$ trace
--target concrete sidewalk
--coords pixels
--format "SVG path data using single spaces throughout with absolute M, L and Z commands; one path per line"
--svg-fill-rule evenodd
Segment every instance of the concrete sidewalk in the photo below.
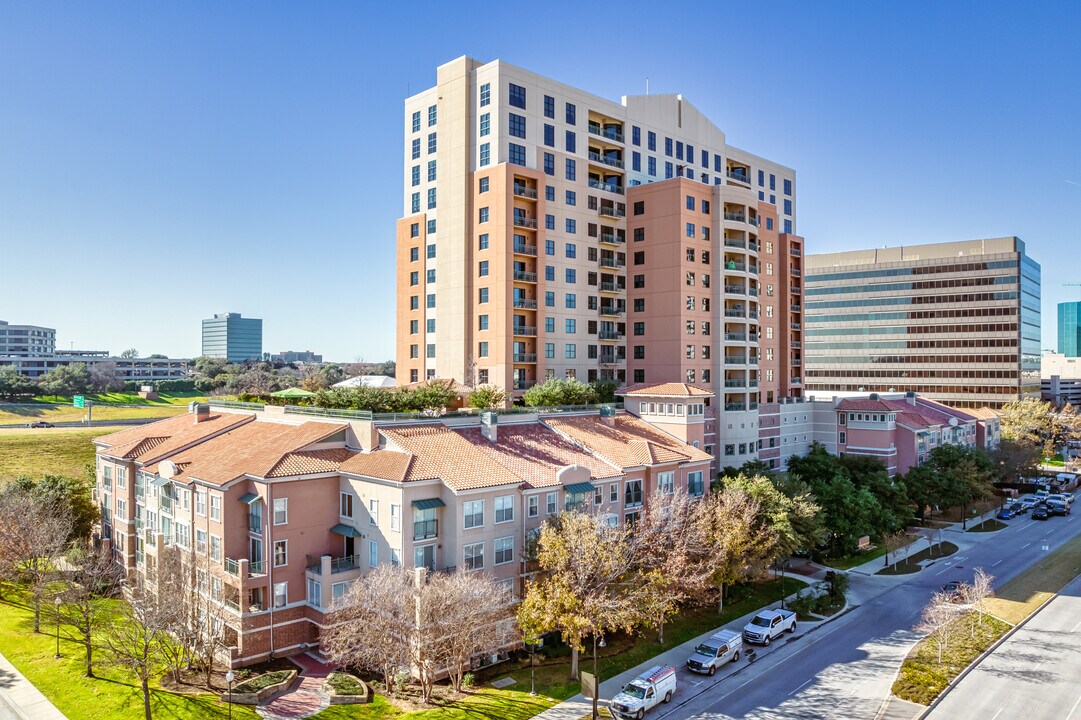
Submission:
M 737 619 L 672 648 L 637 666 L 601 682 L 599 706 L 603 707 L 631 680 L 654 665 L 665 664 L 674 666 L 681 674 L 681 679 L 685 684 L 688 679 L 684 667 L 687 659 L 698 644 L 722 628 L 738 632 L 763 608 L 759 608 Z M 591 702 L 579 694 L 535 716 L 534 720 L 577 720 L 591 712 Z M 839 617 L 853 605 L 850 598 L 847 607 L 826 620 L 811 622 L 799 622 L 795 636 L 785 636 L 785 640 L 801 636 Z M 716 683 L 747 666 L 747 660 L 742 658 L 739 662 L 730 664 L 727 670 L 720 671 L 712 678 L 705 675 L 693 675 L 694 679 Z M 753 649 L 757 659 L 786 645 L 785 641 L 777 640 L 768 647 L 744 645 L 744 658 L 750 656 L 749 650 Z M 827 569 L 823 568 L 811 575 L 795 575 L 794 577 L 808 581 L 811 587 L 824 576 Z M 587 672 L 592 670 L 591 658 L 587 651 L 581 654 L 580 669 Z M 777 603 L 765 607 L 773 608 L 780 607 Z M 793 593 L 785 601 L 795 598 Z M 677 700 L 680 691 L 677 686 Z
M 20 720 L 67 720 L 65 716 L 0 653 L 0 718 L 7 717 L 4 710 L 10 710 L 14 717 Z

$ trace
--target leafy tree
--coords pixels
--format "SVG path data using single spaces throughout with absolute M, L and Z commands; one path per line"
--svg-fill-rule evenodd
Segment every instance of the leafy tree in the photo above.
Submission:
M 618 386 L 613 382 L 602 380 L 597 380 L 590 383 L 595 392 L 596 398 L 595 402 L 600 403 L 612 403 L 616 402 L 616 393 Z
M 755 527 L 756 532 L 766 528 L 772 532 L 772 544 L 763 554 L 763 562 L 766 566 L 779 557 L 787 557 L 798 551 L 817 546 L 823 536 L 819 517 L 820 508 L 806 486 L 791 481 L 785 486 L 791 494 L 787 494 L 781 490 L 783 485 L 763 476 L 738 475 L 724 480 L 723 489 L 743 491 L 758 504 L 758 513 Z
M 771 518 L 781 515 L 777 508 L 785 502 L 772 494 L 761 483 L 765 478 L 737 478 L 733 485 L 712 493 L 703 501 L 702 514 L 705 538 L 704 546 L 712 557 L 710 580 L 718 590 L 718 612 L 723 611 L 726 588 L 743 579 L 758 566 L 770 564 L 778 549 L 780 532 L 770 524 Z M 773 508 L 767 508 L 746 489 L 755 489 L 770 502 L 776 503 Z
M 1002 437 L 1006 439 L 1021 440 L 1027 440 L 1036 444 L 1042 444 L 1051 433 L 1054 411 L 1051 403 L 1031 398 L 1025 398 L 1020 400 L 1007 403 L 999 410 L 1000 416 L 1000 428 Z
M 961 506 L 963 518 L 968 505 L 991 496 L 992 479 L 994 470 L 990 460 L 982 451 L 964 446 L 947 444 L 938 446 L 931 451 L 924 466 L 939 477 L 938 485 L 942 493 L 941 499 L 947 507 Z
M 21 374 L 14 366 L 1 366 L 0 371 L 0 397 L 10 401 L 15 401 L 21 398 L 30 397 L 38 393 L 38 385 L 34 380 Z
M 148 354 L 148 359 L 167 359 L 167 356 L 163 354 L 157 353 L 153 353 L 149 355 Z
M 44 395 L 69 396 L 87 392 L 90 388 L 90 374 L 85 363 L 76 363 L 69 365 L 62 365 L 51 370 L 39 379 L 39 388 Z
M 1019 478 L 1030 477 L 1037 474 L 1041 458 L 1041 449 L 1030 441 L 1014 439 L 1002 439 L 997 447 L 990 454 L 990 458 L 994 467 L 996 477 L 1002 482 L 1016 482 Z
M 460 399 L 453 380 L 431 380 L 410 389 L 400 389 L 393 394 L 400 402 L 400 410 L 405 411 L 443 410 L 455 406 Z
M 340 365 L 333 363 L 325 363 L 319 369 L 319 374 L 322 380 L 323 387 L 330 387 L 339 382 L 345 379 L 345 371 Z
M 474 390 L 469 396 L 469 403 L 470 407 L 478 409 L 494 409 L 506 407 L 507 397 L 506 392 L 498 386 L 494 385 L 481 385 Z
M 88 390 L 98 393 L 114 392 L 123 390 L 124 382 L 120 377 L 116 363 L 109 362 L 103 363 L 95 363 L 88 367 L 89 379 Z
M 139 351 L 135 348 L 130 348 L 125 350 L 120 354 L 119 358 L 130 359 L 134 359 L 139 358 Z
M 543 383 L 534 386 L 526 391 L 523 398 L 525 405 L 535 407 L 544 407 L 572 405 L 584 405 L 597 403 L 597 396 L 595 388 L 574 378 L 553 378 Z
M 66 544 L 89 538 L 93 527 L 99 519 L 99 511 L 92 498 L 92 488 L 95 481 L 94 467 L 91 463 L 86 466 L 83 478 L 45 474 L 37 479 L 26 476 L 22 476 L 0 488 L 0 497 L 9 493 L 25 494 L 50 505 L 55 505 L 71 518 L 71 533 L 61 540 Z

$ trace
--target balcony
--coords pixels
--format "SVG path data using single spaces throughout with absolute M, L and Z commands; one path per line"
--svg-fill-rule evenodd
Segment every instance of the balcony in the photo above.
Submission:
M 743 333 L 724 333 L 724 339 L 727 341 L 732 341 L 745 342 L 747 339 L 747 334 Z
M 516 270 L 514 273 L 514 280 L 520 282 L 533 283 L 537 283 L 537 275 L 535 272 L 521 271 Z
M 738 380 L 727 380 L 723 383 L 725 388 L 743 388 L 747 387 L 748 381 L 740 379 Z
M 732 402 L 730 403 L 725 403 L 725 411 L 745 411 L 747 407 L 746 403 L 740 402 Z
M 748 289 L 747 294 L 753 297 L 757 297 L 759 295 L 759 291 L 757 287 L 752 287 Z
M 745 249 L 747 245 L 746 241 L 742 239 L 736 238 L 724 237 L 724 245 L 727 247 L 741 248 Z
M 597 363 L 601 366 L 621 366 L 625 363 L 625 358 L 612 356 L 602 356 Z
M 800 385 L 802 382 L 802 378 L 798 376 L 796 376 L 791 379 L 791 384 L 794 385 Z
M 800 248 L 796 247 L 791 247 L 790 250 L 790 254 L 797 257 L 801 256 L 801 252 Z
M 513 328 L 513 334 L 517 336 L 536 336 L 537 332 L 536 326 L 520 325 L 516 324 L 512 326 Z
M 599 237 L 599 242 L 607 244 L 620 245 L 625 244 L 625 239 L 620 235 L 612 233 L 601 233 Z
M 431 520 L 414 521 L 413 537 L 414 541 L 419 541 L 436 538 L 438 535 L 438 520 Z
M 754 310 L 750 310 L 752 311 L 749 311 L 747 317 L 750 319 L 754 319 L 754 320 L 758 319 L 759 316 L 758 311 Z
M 603 181 L 588 180 L 588 186 L 594 189 L 617 194 L 624 195 L 624 187 L 616 184 L 601 182 Z
M 599 316 L 620 316 L 624 314 L 625 310 L 624 308 L 610 305 L 600 305 L 598 309 Z
M 532 364 L 537 362 L 537 353 L 513 353 L 513 362 L 519 364 Z
M 596 124 L 590 123 L 588 126 L 588 133 L 600 137 L 620 143 L 624 143 L 624 136 L 622 132 L 613 128 L 602 127 Z
M 537 301 L 533 299 L 515 299 L 512 306 L 516 309 L 537 310 Z
M 262 575 L 266 573 L 266 562 L 261 560 L 257 561 L 253 561 L 249 562 L 249 575 Z
M 512 384 L 512 389 L 516 391 L 528 390 L 536 385 L 536 381 L 530 380 L 514 380 Z
M 747 222 L 755 227 L 759 227 L 761 223 L 760 217 L 753 216 L 748 218 Z
M 793 367 L 800 367 L 801 365 L 801 359 L 792 359 L 789 364 Z
M 335 574 L 345 572 L 362 568 L 360 555 L 342 556 L 330 559 L 330 573 Z M 307 562 L 307 570 L 322 574 L 322 556 L 306 556 Z
M 801 330 L 802 327 L 800 322 L 792 322 L 791 325 L 791 329 L 796 331 Z
M 598 334 L 599 339 L 603 341 L 614 341 L 623 340 L 624 334 L 620 332 L 612 330 L 601 330 Z
M 726 365 L 743 365 L 747 364 L 747 356 L 725 356 L 724 361 Z
M 624 169 L 625 165 L 623 160 L 616 158 L 606 156 L 591 150 L 588 154 L 589 160 L 596 163 L 601 164 L 620 169 Z
M 598 209 L 601 216 L 621 218 L 625 216 L 625 210 L 620 208 L 602 206 Z M 534 222 L 534 228 L 535 226 L 535 220 Z
M 724 285 L 724 292 L 727 294 L 731 294 L 744 295 L 748 293 L 744 287 L 740 286 Z
M 739 212 L 724 212 L 724 219 L 729 221 L 746 222 L 746 214 Z
M 790 275 L 793 277 L 801 277 L 801 270 L 798 268 L 793 267 L 791 268 L 790 269 Z
M 625 261 L 617 258 L 600 257 L 599 261 L 600 267 L 621 268 L 625 267 Z
M 726 309 L 724 313 L 725 317 L 744 319 L 746 315 L 745 311 L 741 309 L 737 310 L 731 309 Z
M 535 245 L 531 245 L 519 243 L 515 243 L 513 247 L 513 252 L 516 254 L 526 255 L 535 257 L 537 254 L 537 248 Z
M 731 260 L 724 262 L 724 269 L 728 270 L 744 272 L 747 270 L 747 265 L 742 262 L 738 262 Z
M 802 308 L 801 304 L 796 303 L 798 304 L 795 304 L 791 305 L 791 311 L 793 312 L 800 313 L 802 312 Z
M 515 216 L 513 220 L 513 225 L 517 227 L 532 229 L 537 229 L 537 221 L 535 218 L 531 218 L 520 216 Z
M 735 171 L 730 169 L 725 173 L 728 179 L 750 186 L 751 182 L 749 177 L 745 171 Z
M 759 267 L 756 265 L 750 265 L 748 268 L 747 272 L 748 272 L 755 275 L 759 274 Z
M 537 199 L 537 191 L 536 189 L 514 184 L 513 193 L 516 196 L 531 199 Z
M 625 289 L 624 286 L 619 285 L 613 282 L 601 282 L 599 288 L 601 292 L 616 293 L 620 293 Z

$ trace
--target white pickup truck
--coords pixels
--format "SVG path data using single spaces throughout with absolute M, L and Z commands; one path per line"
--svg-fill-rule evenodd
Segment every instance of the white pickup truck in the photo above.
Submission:
M 674 667 L 667 665 L 658 665 L 646 671 L 627 684 L 610 702 L 609 708 L 617 717 L 641 720 L 648 710 L 661 703 L 670 703 L 676 688 L 676 672 Z
M 765 610 L 760 612 L 743 628 L 742 635 L 744 641 L 748 643 L 757 644 L 768 646 L 772 640 L 777 638 L 785 631 L 792 633 L 796 631 L 796 614 L 788 610 Z

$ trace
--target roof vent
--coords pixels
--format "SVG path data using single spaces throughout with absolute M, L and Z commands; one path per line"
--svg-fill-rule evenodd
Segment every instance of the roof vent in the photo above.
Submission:
M 869 400 L 879 400 L 879 394 L 877 393 L 870 393 L 869 398 Z
M 905 394 L 906 401 L 911 405 L 915 406 L 916 404 L 917 393 L 914 391 L 907 391 Z
M 194 402 L 189 403 L 189 412 L 194 415 L 194 423 L 199 423 L 208 420 L 210 416 L 210 408 L 209 404 L 200 403 Z
M 480 427 L 482 435 L 491 442 L 496 443 L 497 439 L 498 416 L 497 412 L 488 411 L 481 413 L 480 418 L 481 423 Z

